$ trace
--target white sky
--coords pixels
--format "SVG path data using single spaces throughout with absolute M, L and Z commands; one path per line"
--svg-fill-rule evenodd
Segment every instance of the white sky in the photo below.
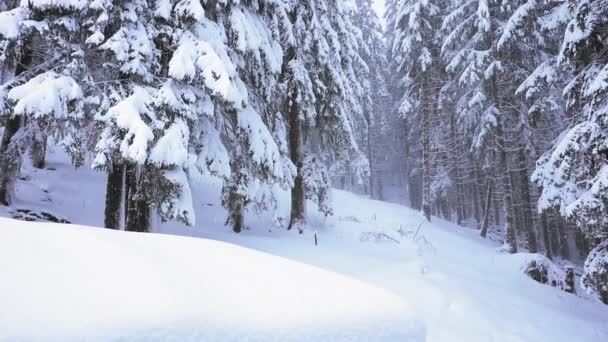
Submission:
M 374 2 L 373 6 L 378 16 L 379 16 L 383 26 L 385 24 L 383 16 L 384 16 L 384 6 L 385 0 L 373 0 Z

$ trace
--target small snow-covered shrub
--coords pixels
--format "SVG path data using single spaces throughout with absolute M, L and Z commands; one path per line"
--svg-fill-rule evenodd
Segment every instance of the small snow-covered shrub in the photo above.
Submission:
M 608 239 L 591 251 L 584 264 L 584 271 L 581 280 L 581 286 L 588 294 L 602 301 L 603 303 L 608 304 Z
M 545 256 L 538 254 L 531 254 L 522 267 L 522 271 L 529 277 L 542 284 L 547 284 L 564 290 L 566 287 L 564 283 L 566 276 L 564 272 L 550 260 Z
M 391 236 L 384 232 L 378 231 L 374 232 L 364 232 L 361 234 L 360 241 L 363 242 L 370 242 L 370 241 L 378 243 L 381 242 L 391 242 L 395 243 L 400 244 L 399 240 L 398 239 Z

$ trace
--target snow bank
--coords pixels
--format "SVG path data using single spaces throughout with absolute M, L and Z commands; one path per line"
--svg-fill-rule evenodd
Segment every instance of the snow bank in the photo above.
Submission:
M 178 340 L 219 341 L 246 339 L 250 341 L 295 340 L 363 341 L 378 340 L 418 341 L 422 331 L 407 319 L 407 309 L 398 296 L 356 280 L 286 259 L 217 241 L 151 234 L 139 234 L 65 225 L 23 222 L 0 218 L 0 302 L 3 308 L 0 312 L 0 340 L 29 339 L 59 340 L 74 339 Z

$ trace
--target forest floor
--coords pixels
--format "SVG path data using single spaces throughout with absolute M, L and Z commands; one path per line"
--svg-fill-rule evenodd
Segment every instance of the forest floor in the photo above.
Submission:
M 335 215 L 324 219 L 309 202 L 309 229 L 304 234 L 272 228 L 270 217 L 247 215 L 249 229 L 237 235 L 224 226 L 226 214 L 219 201 L 220 182 L 210 179 L 194 189 L 197 224 L 191 228 L 172 223 L 153 222 L 154 234 L 138 234 L 54 224 L 32 223 L 0 219 L 0 333 L 0 341 L 24 340 L 225 341 L 348 341 L 503 342 L 530 341 L 599 342 L 608 340 L 608 306 L 533 281 L 522 273 L 522 266 L 533 256 L 525 253 L 510 255 L 501 253 L 499 244 L 480 238 L 477 231 L 433 218 L 433 223 L 424 223 L 420 213 L 397 204 L 376 201 L 345 191 L 334 190 Z M 14 208 L 0 208 L 0 216 L 48 220 L 48 215 L 84 226 L 99 226 L 103 223 L 104 175 L 87 169 L 73 170 L 62 155 L 51 153 L 47 170 L 26 169 L 16 188 L 17 203 Z M 280 200 L 281 212 L 287 214 L 288 198 L 286 193 Z

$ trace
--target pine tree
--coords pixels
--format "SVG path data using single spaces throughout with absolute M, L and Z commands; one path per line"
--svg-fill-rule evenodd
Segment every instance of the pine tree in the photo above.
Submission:
M 23 156 L 33 151 L 32 156 L 36 158 L 34 166 L 40 166 L 44 160 L 41 148 L 50 134 L 59 142 L 68 135 L 70 130 L 84 117 L 85 94 L 82 87 L 76 80 L 82 78 L 83 64 L 83 52 L 79 44 L 79 12 L 83 9 L 84 3 L 76 1 L 68 1 L 48 3 L 35 1 L 18 3 L 11 1 L 0 8 L 0 19 L 3 23 L 0 33 L 0 62 L 1 70 L 0 101 L 0 114 L 6 122 L 0 150 L 0 204 L 10 205 L 10 189 L 13 179 L 20 171 Z
M 606 303 L 606 293 L 599 290 L 606 287 L 605 268 L 606 261 L 605 242 L 608 238 L 606 227 L 606 177 L 608 168 L 605 156 L 606 126 L 606 117 L 608 113 L 608 58 L 604 52 L 608 38 L 608 2 L 604 1 L 582 0 L 577 2 L 571 21 L 568 23 L 557 62 L 572 71 L 574 76 L 565 88 L 567 110 L 572 116 L 572 124 L 556 141 L 554 147 L 539 160 L 533 178 L 542 189 L 539 205 L 539 210 L 557 209 L 561 215 L 568 217 L 580 228 L 592 246 L 597 246 L 585 263 L 585 269 L 582 282 L 588 291 L 596 293 Z
M 373 9 L 371 0 L 357 0 L 357 11 L 352 22 L 362 31 L 359 44 L 360 54 L 366 66 L 362 82 L 365 97 L 362 99 L 367 130 L 366 135 L 366 152 L 369 163 L 369 192 L 371 197 L 382 198 L 381 193 L 378 188 L 381 183 L 382 173 L 386 168 L 381 159 L 386 156 L 386 149 L 388 142 L 385 136 L 388 116 L 384 107 L 389 97 L 386 82 L 386 73 L 388 69 L 388 62 L 386 58 L 386 47 L 384 43 L 382 28 L 379 19 Z
M 310 199 L 317 202 L 320 209 L 328 215 L 330 196 L 326 196 L 330 190 L 329 178 L 320 175 L 326 174 L 326 165 L 336 160 L 358 155 L 358 147 L 352 128 L 352 122 L 363 115 L 361 105 L 358 100 L 363 91 L 356 77 L 355 68 L 360 59 L 356 38 L 345 4 L 342 0 L 310 0 L 289 2 L 288 15 L 292 29 L 291 33 L 284 43 L 285 56 L 280 78 L 282 91 L 283 109 L 289 129 L 288 133 L 291 159 L 297 170 L 297 174 L 292 191 L 292 207 L 289 227 L 298 229 L 301 233 L 305 227 L 306 200 Z M 306 170 L 316 170 L 312 174 Z
M 437 109 L 436 102 L 437 88 L 433 84 L 434 71 L 437 67 L 438 51 L 438 27 L 440 23 L 441 7 L 438 1 L 424 1 L 413 0 L 400 2 L 388 3 L 389 8 L 394 10 L 392 17 L 387 20 L 391 34 L 389 42 L 389 48 L 395 61 L 396 70 L 402 79 L 401 84 L 405 93 L 400 96 L 399 111 L 401 115 L 411 116 L 416 115 L 407 121 L 419 128 L 422 154 L 421 162 L 422 176 L 422 211 L 427 220 L 431 220 L 431 179 L 432 175 L 431 146 L 431 120 Z

